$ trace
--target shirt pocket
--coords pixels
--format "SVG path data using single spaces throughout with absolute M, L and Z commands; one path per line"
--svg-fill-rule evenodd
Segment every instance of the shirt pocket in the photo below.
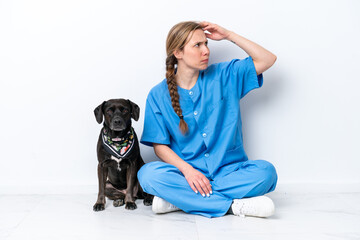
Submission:
M 239 107 L 235 106 L 231 102 L 231 100 L 227 97 L 221 97 L 221 98 L 214 102 L 210 105 L 207 107 L 208 119 L 213 123 L 216 130 L 220 131 L 227 126 L 232 125 L 230 124 L 235 124 L 237 121 L 238 114 L 236 113 L 239 111 Z
M 207 108 L 208 113 L 209 112 L 214 111 L 212 110 L 220 106 L 222 106 L 226 101 L 227 103 L 227 98 L 222 96 L 223 97 L 219 97 L 221 98 L 215 100 L 210 104 L 209 105 Z

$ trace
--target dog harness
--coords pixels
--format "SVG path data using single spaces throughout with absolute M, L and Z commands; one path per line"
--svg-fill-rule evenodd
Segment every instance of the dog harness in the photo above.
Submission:
M 131 128 L 123 138 L 111 138 L 108 134 L 107 130 L 104 128 L 102 132 L 102 143 L 106 151 L 113 156 L 119 159 L 126 157 L 134 145 L 134 131 L 132 127 Z

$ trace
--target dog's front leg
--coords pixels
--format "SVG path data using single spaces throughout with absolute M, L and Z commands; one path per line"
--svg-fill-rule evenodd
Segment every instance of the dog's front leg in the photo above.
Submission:
M 99 186 L 98 197 L 96 202 L 92 209 L 95 211 L 101 211 L 105 209 L 105 205 L 106 201 L 105 196 L 105 186 L 108 174 L 108 170 L 107 166 L 104 166 L 104 164 L 100 163 L 98 165 L 98 176 Z
M 131 210 L 133 210 L 137 208 L 135 201 L 134 195 L 133 193 L 136 180 L 136 169 L 134 163 L 131 163 L 128 169 L 127 170 L 127 186 L 125 200 L 125 208 Z

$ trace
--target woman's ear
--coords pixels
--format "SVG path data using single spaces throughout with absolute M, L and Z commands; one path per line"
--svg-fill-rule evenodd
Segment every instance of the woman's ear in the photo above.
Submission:
M 175 50 L 173 53 L 175 57 L 179 60 L 180 59 L 182 59 L 183 55 L 183 51 L 181 50 Z

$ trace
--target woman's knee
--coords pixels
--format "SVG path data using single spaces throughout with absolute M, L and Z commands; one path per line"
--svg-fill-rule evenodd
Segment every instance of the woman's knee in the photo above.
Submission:
M 137 174 L 138 179 L 141 185 L 142 185 L 147 182 L 150 181 L 153 176 L 158 164 L 158 162 L 151 162 L 147 163 L 141 167 Z
M 145 186 L 152 185 L 153 182 L 158 182 L 162 177 L 166 177 L 164 173 L 170 169 L 175 168 L 175 167 L 171 165 L 164 162 L 158 161 L 155 161 L 144 164 L 138 172 L 137 176 L 141 186 L 144 188 Z
M 263 160 L 255 160 L 254 162 L 253 160 L 251 165 L 254 164 L 256 165 L 256 169 L 254 172 L 256 173 L 257 179 L 258 182 L 262 184 L 261 185 L 265 187 L 269 187 L 269 191 L 275 190 L 273 189 L 275 188 L 277 181 L 277 175 L 275 167 L 270 162 Z
M 275 168 L 274 165 L 267 161 L 263 160 L 258 160 L 256 161 L 259 168 L 259 173 L 260 171 L 259 177 L 262 179 L 260 179 L 264 184 L 268 185 L 272 188 L 274 188 L 277 182 L 277 173 Z

